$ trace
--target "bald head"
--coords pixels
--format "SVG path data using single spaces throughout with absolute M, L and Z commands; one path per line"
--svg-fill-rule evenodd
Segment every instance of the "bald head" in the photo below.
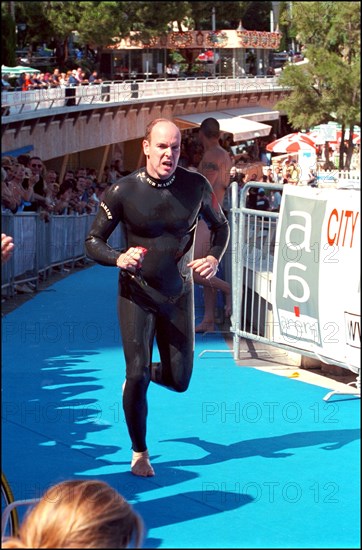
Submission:
M 144 140 L 143 141 L 143 151 L 146 157 L 146 168 L 149 175 L 158 179 L 167 179 L 173 174 L 177 167 L 178 160 L 180 155 L 181 135 L 179 128 L 174 123 L 167 119 L 156 119 L 147 126 Z
M 168 126 L 170 130 L 172 127 L 173 131 L 175 131 L 179 133 L 179 129 L 173 122 L 168 119 L 164 118 L 157 118 L 150 122 L 146 128 L 145 135 L 144 139 L 150 142 L 151 140 L 153 130 L 156 126 L 161 125 L 162 127 L 166 127 Z
M 215 118 L 209 117 L 210 118 L 206 118 L 201 124 L 200 127 L 200 131 L 208 138 L 219 138 L 220 132 L 220 128 L 219 123 Z

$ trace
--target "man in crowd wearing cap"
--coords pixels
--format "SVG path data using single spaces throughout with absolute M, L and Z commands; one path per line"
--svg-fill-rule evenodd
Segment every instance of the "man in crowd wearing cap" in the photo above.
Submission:
M 268 198 L 266 197 L 264 188 L 259 188 L 257 194 L 257 198 L 255 208 L 257 210 L 270 210 L 270 203 Z

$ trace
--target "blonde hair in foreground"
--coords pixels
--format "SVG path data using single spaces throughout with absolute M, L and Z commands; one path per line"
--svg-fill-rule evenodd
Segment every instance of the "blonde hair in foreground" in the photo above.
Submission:
M 2 548 L 105 548 L 109 549 L 126 548 L 132 543 L 133 548 L 141 548 L 143 536 L 143 523 L 139 515 L 135 512 L 130 504 L 114 489 L 104 482 L 96 480 L 71 480 L 62 482 L 50 488 L 36 505 L 27 514 L 20 528 L 18 536 L 6 539 L 2 544 Z

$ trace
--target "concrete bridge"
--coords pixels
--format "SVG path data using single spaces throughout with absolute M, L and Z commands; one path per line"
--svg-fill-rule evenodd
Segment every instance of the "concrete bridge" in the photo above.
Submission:
M 215 116 L 220 120 L 222 131 L 233 133 L 237 121 L 238 130 L 235 141 L 263 136 L 263 125 L 270 125 L 275 133 L 279 131 L 282 113 L 274 110 L 276 103 L 289 94 L 289 89 L 278 85 L 278 77 L 254 77 L 256 78 L 189 79 L 104 82 L 100 85 L 36 90 L 25 92 L 2 92 L 2 155 L 9 154 L 16 156 L 24 151 L 42 158 L 47 167 L 57 170 L 61 179 L 66 169 L 78 166 L 87 166 L 101 172 L 117 150 L 122 152 L 125 170 L 134 170 L 142 163 L 141 144 L 146 125 L 154 118 L 165 117 L 174 120 L 181 130 L 198 127 L 201 115 Z

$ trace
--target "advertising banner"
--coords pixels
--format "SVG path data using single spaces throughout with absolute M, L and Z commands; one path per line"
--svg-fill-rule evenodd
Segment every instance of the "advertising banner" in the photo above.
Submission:
M 313 352 L 325 363 L 328 359 L 341 363 L 354 372 L 358 372 L 360 368 L 361 331 L 360 314 L 360 189 L 322 189 L 284 185 L 279 221 L 277 229 L 272 285 L 274 324 L 274 341 L 293 346 L 299 349 Z

